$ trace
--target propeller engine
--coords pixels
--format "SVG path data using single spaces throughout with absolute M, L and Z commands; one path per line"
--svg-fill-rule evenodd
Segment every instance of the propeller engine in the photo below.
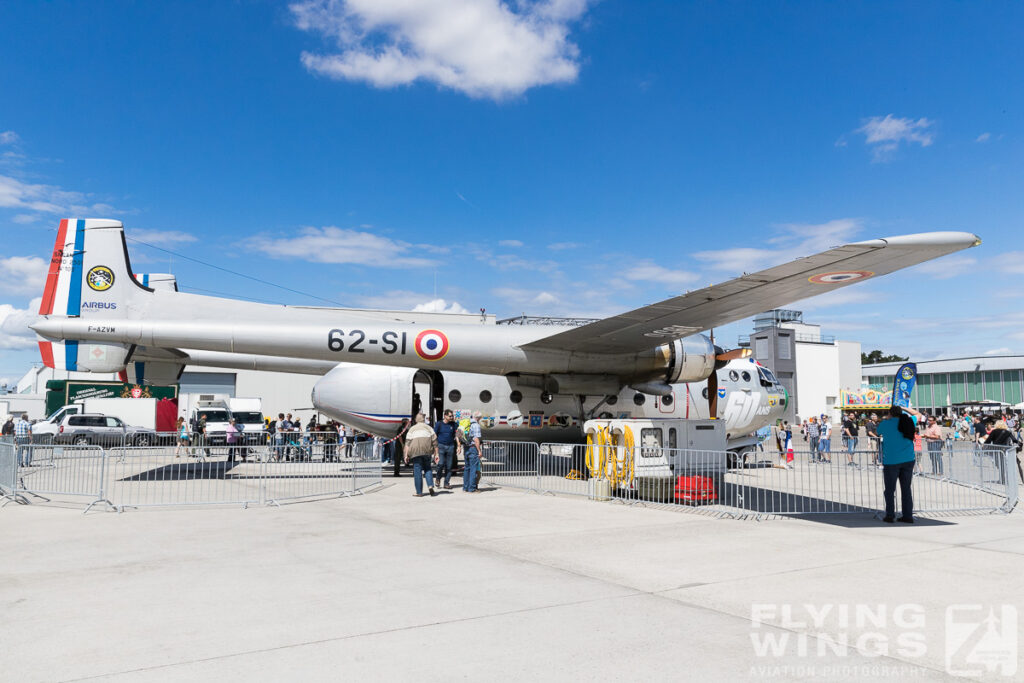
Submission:
M 727 351 L 714 344 L 714 337 L 712 332 L 711 337 L 711 341 L 715 351 L 715 360 L 714 369 L 707 379 L 707 393 L 709 409 L 709 417 L 713 419 L 717 419 L 718 390 L 718 371 L 731 361 L 750 357 L 753 354 L 749 348 L 732 349 Z

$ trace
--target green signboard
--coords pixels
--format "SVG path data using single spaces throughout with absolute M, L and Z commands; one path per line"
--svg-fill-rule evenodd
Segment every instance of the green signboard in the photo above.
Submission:
M 142 385 L 119 382 L 95 382 L 68 380 L 52 380 L 47 382 L 46 407 L 46 414 L 50 415 L 63 406 L 88 398 L 137 398 L 178 399 L 178 385 L 160 386 Z

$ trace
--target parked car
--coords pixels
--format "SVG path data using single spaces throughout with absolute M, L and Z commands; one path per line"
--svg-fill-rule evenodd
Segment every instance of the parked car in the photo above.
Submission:
M 157 436 L 155 431 L 151 429 L 126 425 L 120 418 L 98 414 L 68 414 L 63 418 L 54 439 L 55 444 L 114 446 L 124 444 L 138 446 L 149 446 L 157 443 Z

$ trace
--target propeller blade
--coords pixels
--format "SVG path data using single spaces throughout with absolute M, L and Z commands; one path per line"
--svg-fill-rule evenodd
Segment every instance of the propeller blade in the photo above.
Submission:
M 749 348 L 740 348 L 715 354 L 716 356 L 716 361 L 727 362 L 738 359 L 744 359 L 749 357 L 753 354 Z
M 710 419 L 717 419 L 718 389 L 718 385 L 717 368 L 708 376 L 707 383 L 709 414 Z

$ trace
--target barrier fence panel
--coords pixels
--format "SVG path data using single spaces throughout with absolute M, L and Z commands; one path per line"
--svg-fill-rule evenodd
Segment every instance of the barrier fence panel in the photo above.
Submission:
M 17 459 L 16 449 L 12 441 L 4 441 L 0 442 L 0 499 L 4 500 L 5 504 L 13 500 L 18 500 L 17 491 Z
M 548 443 L 542 445 L 539 450 L 540 459 L 538 465 L 538 490 L 543 493 L 586 497 L 590 495 L 588 480 L 587 460 L 588 446 L 581 444 L 562 444 Z M 591 458 L 601 457 L 600 447 L 591 447 Z
M 382 482 L 382 455 L 373 442 L 359 442 L 354 445 L 352 463 L 352 491 L 357 493 L 376 486 L 380 486 Z
M 884 509 L 884 470 L 878 463 L 878 451 L 869 445 L 866 450 L 837 450 L 830 453 L 795 452 L 790 454 L 757 450 L 742 453 L 602 445 L 577 445 L 545 444 L 540 447 L 536 475 L 539 492 L 658 505 L 695 506 L 723 516 L 751 516 L 865 512 L 881 516 Z M 924 465 L 919 459 L 912 485 L 915 512 L 1008 511 L 1016 505 L 1018 490 L 1015 454 L 989 449 L 974 449 L 964 452 L 935 454 L 935 473 L 925 470 L 933 463 L 926 452 Z M 493 483 L 529 489 L 533 473 L 528 466 L 510 467 L 491 467 Z M 900 495 L 897 486 L 896 507 L 899 515 Z
M 298 444 L 298 448 L 289 454 L 287 449 L 276 452 L 262 464 L 261 473 L 265 502 L 272 504 L 309 498 L 352 495 L 381 481 L 380 456 L 375 454 L 374 443 L 370 441 L 361 441 L 346 447 L 339 444 L 321 443 Z
M 226 452 L 206 457 L 175 456 L 171 447 L 159 446 L 146 448 L 138 447 L 109 449 L 107 453 L 108 469 L 107 495 L 118 509 L 156 506 L 234 504 L 243 506 L 260 502 L 259 464 L 255 462 L 230 461 Z
M 537 490 L 538 483 L 537 470 L 539 450 L 535 442 L 487 441 L 482 444 L 480 481 L 485 484 L 530 490 Z
M 89 500 L 89 507 L 104 500 L 105 455 L 101 447 L 88 445 L 20 445 L 16 447 L 17 483 L 17 493 L 39 499 L 64 501 L 84 498 Z

